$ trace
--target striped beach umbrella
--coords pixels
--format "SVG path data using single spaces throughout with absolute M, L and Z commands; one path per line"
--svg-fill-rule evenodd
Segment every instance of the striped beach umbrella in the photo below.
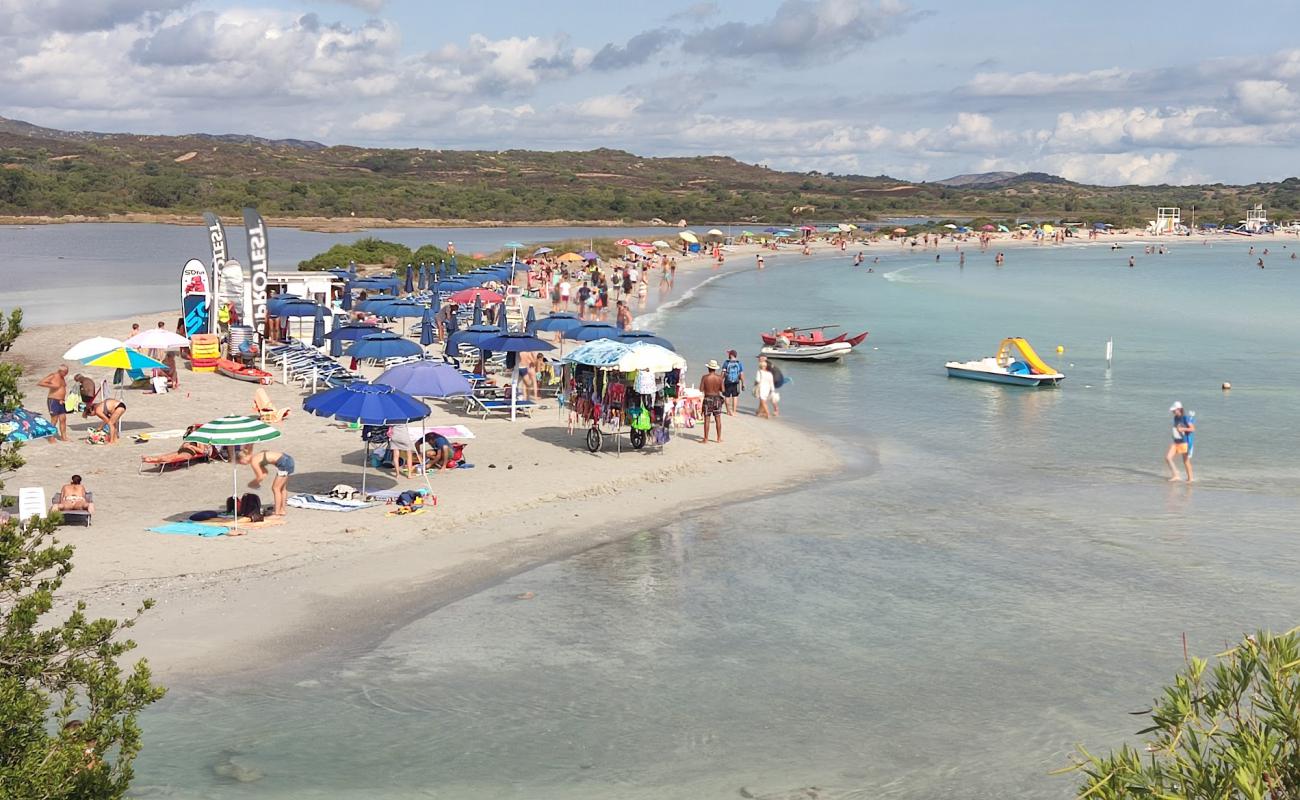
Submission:
M 218 447 L 235 447 L 273 440 L 281 436 L 281 431 L 253 417 L 242 415 L 231 415 L 214 420 L 199 427 L 184 437 L 184 441 L 211 445 Z M 232 495 L 237 507 L 239 494 L 238 487 L 237 458 L 232 458 Z M 232 530 L 237 529 L 238 516 L 237 509 L 232 524 Z

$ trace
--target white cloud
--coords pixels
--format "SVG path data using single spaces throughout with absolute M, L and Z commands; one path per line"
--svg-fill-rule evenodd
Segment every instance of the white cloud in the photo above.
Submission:
M 388 110 L 368 113 L 361 116 L 355 122 L 353 127 L 359 131 L 374 132 L 381 132 L 390 130 L 396 127 L 404 120 L 405 116 L 402 112 Z
M 695 31 L 687 40 L 687 49 L 706 53 L 711 56 L 736 58 L 769 57 L 788 64 L 796 64 L 831 60 L 874 40 L 898 31 L 918 17 L 903 0 L 784 0 L 771 18 L 758 22 L 729 22 Z
M 1293 119 L 1300 115 L 1300 95 L 1286 84 L 1277 80 L 1243 80 L 1237 82 L 1233 87 L 1232 93 L 1238 110 L 1245 119 L 1271 121 Z
M 978 73 L 960 89 L 964 92 L 979 96 L 1041 96 L 1083 92 L 1107 92 L 1130 88 L 1135 73 L 1117 67 L 1083 72 L 1051 73 L 1035 71 L 1016 73 L 998 72 Z
M 576 105 L 576 112 L 587 117 L 615 120 L 630 119 L 642 104 L 641 99 L 625 95 L 612 94 L 587 98 Z

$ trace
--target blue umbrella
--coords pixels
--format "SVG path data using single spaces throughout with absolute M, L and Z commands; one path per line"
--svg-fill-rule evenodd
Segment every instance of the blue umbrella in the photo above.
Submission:
M 445 346 L 445 351 L 449 356 L 457 353 L 462 345 L 467 345 L 481 350 L 480 343 L 484 338 L 500 335 L 501 331 L 497 326 L 478 323 L 480 324 L 472 324 L 466 328 L 449 333 Z
M 367 335 L 356 341 L 345 351 L 345 355 L 353 358 L 364 359 L 382 359 L 403 357 L 422 354 L 423 350 L 419 344 L 394 333 L 386 331 Z
M 335 327 L 325 338 L 330 341 L 330 356 L 337 358 L 343 354 L 343 342 L 359 340 L 367 335 L 383 332 L 379 327 L 369 324 L 354 323 Z
M 355 277 L 357 274 L 357 265 L 354 260 L 349 262 L 348 272 Z
M 379 294 L 377 295 L 369 295 L 366 300 L 358 302 L 356 305 L 357 310 L 373 313 L 372 309 L 376 306 L 392 302 L 400 299 L 394 295 L 386 294 Z
M 418 289 L 422 291 L 428 288 L 429 280 L 429 274 L 428 265 L 422 261 L 419 266 L 418 275 Z
M 536 323 L 536 315 L 535 308 L 530 305 L 527 311 L 524 326 L 524 331 L 528 333 L 534 333 L 533 329 Z
M 499 326 L 502 333 L 509 333 L 509 328 L 508 317 L 504 303 L 498 303 L 496 309 L 496 318 Z
M 472 325 L 478 325 L 483 323 L 483 309 L 481 297 L 476 296 L 472 311 Z
M 436 327 L 432 308 L 426 307 L 421 319 L 421 329 L 419 342 L 423 348 L 433 344 L 435 339 Z
M 485 350 L 500 352 L 540 352 L 554 350 L 554 346 L 530 334 L 521 332 L 503 332 L 497 335 L 486 337 L 480 341 L 479 346 Z M 517 396 L 518 368 L 517 362 L 512 372 L 512 386 L 516 388 L 511 393 L 511 420 L 516 419 L 516 410 L 515 401 Z
M 315 316 L 313 327 L 312 342 L 312 346 L 318 348 L 324 345 L 325 326 L 323 308 Z
M 633 344 L 637 342 L 645 342 L 659 345 L 669 350 L 675 351 L 675 348 L 671 342 L 664 338 L 657 335 L 650 331 L 640 330 L 624 330 L 615 339 L 620 342 L 627 344 Z
M 399 299 L 397 300 L 367 301 L 364 305 L 365 310 L 378 316 L 395 319 L 400 318 L 410 318 L 421 317 L 425 310 L 425 306 L 418 302 L 407 299 Z
M 304 298 L 290 294 L 281 293 L 267 299 L 267 315 L 274 317 L 278 317 L 280 308 L 287 303 L 298 302 L 310 302 Z
M 589 250 L 587 251 L 583 251 L 578 254 L 583 258 L 588 261 L 593 261 L 598 260 L 599 256 L 596 252 Z
M 291 317 L 313 317 L 324 310 L 321 306 L 312 301 L 300 298 L 294 298 L 278 303 L 275 316 L 287 319 Z
M 406 268 L 404 289 L 407 294 L 413 293 L 415 288 L 414 283 L 414 270 L 412 264 L 407 264 Z
M 340 307 L 345 311 L 351 311 L 353 307 L 353 298 L 354 282 L 348 279 L 344 284 Z
M 386 371 L 376 379 L 376 383 L 387 385 L 416 397 L 443 398 L 457 396 L 467 396 L 472 394 L 471 383 L 450 363 L 422 360 L 396 366 Z
M 556 312 L 536 320 L 529 331 L 533 333 L 540 332 L 563 332 L 582 327 L 586 324 L 584 320 L 578 318 L 575 314 L 568 312 Z
M 618 328 L 609 322 L 589 322 L 579 327 L 564 331 L 562 338 L 579 341 L 592 341 L 603 338 L 615 339 L 623 332 Z
M 410 395 L 386 385 L 354 382 L 311 396 L 304 401 L 303 409 L 312 414 L 365 425 L 383 426 L 423 419 L 431 413 L 429 407 Z M 361 487 L 364 495 L 369 456 L 369 441 L 367 440 Z

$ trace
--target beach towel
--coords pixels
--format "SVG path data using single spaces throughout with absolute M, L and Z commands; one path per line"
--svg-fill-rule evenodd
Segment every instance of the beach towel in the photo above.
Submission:
M 428 427 L 423 429 L 426 433 L 437 433 L 449 439 L 473 439 L 477 437 L 465 425 L 453 425 L 451 426 Z
M 152 532 L 168 534 L 196 536 L 206 538 L 220 536 L 227 534 L 229 529 L 223 526 L 189 522 L 174 522 L 147 529 Z
M 177 439 L 182 437 L 186 434 L 184 429 L 169 429 L 171 430 L 150 431 L 134 434 L 132 438 L 137 442 L 145 442 L 155 440 Z
M 296 494 L 287 499 L 287 505 L 297 508 L 326 511 L 343 512 L 348 512 L 371 507 L 377 504 L 359 500 L 336 498 L 310 494 Z
M 386 516 L 390 517 L 399 516 L 406 516 L 417 515 L 425 513 L 425 508 L 415 508 L 407 506 L 402 506 L 395 510 L 387 512 Z

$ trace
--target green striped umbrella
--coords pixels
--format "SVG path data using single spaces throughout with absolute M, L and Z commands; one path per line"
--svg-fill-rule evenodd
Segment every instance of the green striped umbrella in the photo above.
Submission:
M 281 431 L 253 417 L 242 415 L 230 415 L 207 423 L 199 427 L 184 437 L 184 441 L 195 442 L 220 447 L 234 447 L 273 440 L 281 436 Z M 239 495 L 238 488 L 237 459 L 232 457 L 232 493 L 237 507 Z M 231 529 L 237 529 L 238 518 L 237 509 Z

